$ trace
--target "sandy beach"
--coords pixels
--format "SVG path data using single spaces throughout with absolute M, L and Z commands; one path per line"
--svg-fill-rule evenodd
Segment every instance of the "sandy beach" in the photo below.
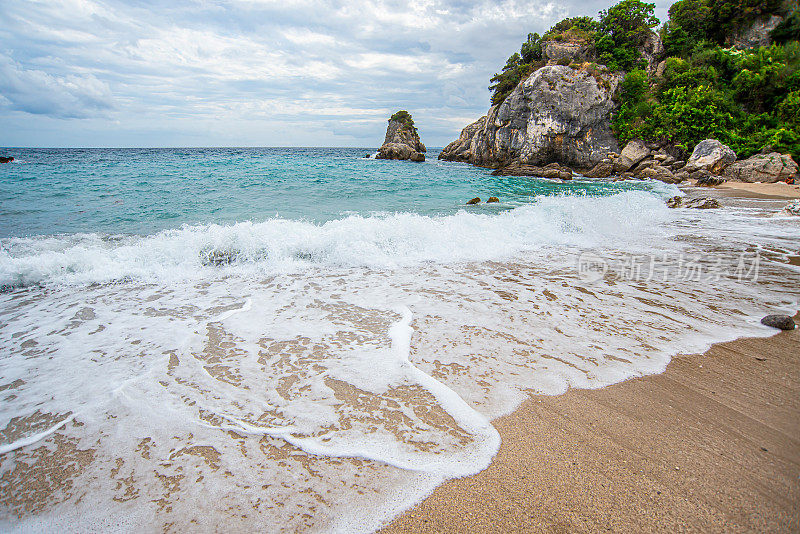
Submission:
M 769 183 L 753 183 L 728 181 L 718 186 L 710 187 L 698 187 L 695 181 L 690 181 L 689 186 L 698 191 L 705 190 L 712 191 L 717 195 L 722 196 L 744 198 L 767 199 L 795 199 L 800 198 L 800 185 L 795 184 L 791 185 L 783 182 Z
M 704 354 L 675 357 L 663 374 L 634 379 L 600 390 L 572 390 L 561 396 L 531 396 L 517 411 L 494 422 L 502 437 L 502 448 L 489 468 L 475 476 L 451 481 L 438 488 L 430 497 L 392 522 L 383 532 L 579 532 L 616 531 L 791 532 L 800 529 L 800 330 L 759 339 L 743 339 L 715 345 Z

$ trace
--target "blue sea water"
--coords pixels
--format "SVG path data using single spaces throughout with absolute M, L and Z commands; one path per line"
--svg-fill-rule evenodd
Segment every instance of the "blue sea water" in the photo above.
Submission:
M 540 195 L 609 195 L 628 190 L 653 190 L 651 183 L 613 183 L 605 181 L 576 180 L 564 183 L 539 178 L 492 176 L 491 171 L 461 163 L 437 161 L 439 150 L 429 150 L 426 163 L 365 159 L 375 149 L 355 148 L 158 148 L 150 149 L 2 149 L 16 158 L 15 163 L 0 165 L 0 238 L 95 232 L 145 235 L 187 224 L 225 224 L 281 218 L 321 223 L 355 214 L 365 215 L 407 212 L 431 216 L 452 214 L 465 208 L 465 201 L 474 197 L 498 196 L 503 204 L 469 209 L 492 212 L 527 203 Z

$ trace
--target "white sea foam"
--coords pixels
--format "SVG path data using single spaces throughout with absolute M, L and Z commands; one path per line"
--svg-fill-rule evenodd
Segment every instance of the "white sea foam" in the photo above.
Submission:
M 391 268 L 431 262 L 451 262 L 500 260 L 544 245 L 607 246 L 621 241 L 632 245 L 659 238 L 658 225 L 671 218 L 671 214 L 657 196 L 642 191 L 632 191 L 610 197 L 542 197 L 535 203 L 497 214 L 463 211 L 451 216 L 431 217 L 408 213 L 369 217 L 355 215 L 318 225 L 302 221 L 274 219 L 259 223 L 245 222 L 227 226 L 189 226 L 148 236 L 125 236 L 109 237 L 96 234 L 83 234 L 59 237 L 15 238 L 0 240 L 0 285 L 15 287 L 41 283 L 102 283 L 129 278 L 146 281 L 201 278 L 220 268 L 229 272 L 267 274 L 295 271 L 307 266 Z M 639 231 L 643 228 L 649 229 L 645 236 Z
M 714 341 L 771 332 L 756 320 L 762 313 L 797 309 L 800 270 L 785 261 L 800 249 L 798 220 L 770 218 L 771 209 L 668 210 L 655 194 L 630 192 L 605 198 L 553 197 L 499 214 L 466 211 L 442 218 L 403 214 L 374 217 L 352 216 L 322 225 L 283 220 L 185 228 L 149 236 L 107 237 L 94 235 L 2 240 L 0 279 L 6 286 L 43 285 L 0 293 L 0 384 L 1 472 L 15 492 L 0 513 L 0 531 L 159 530 L 169 522 L 179 531 L 250 530 L 273 524 L 289 530 L 368 532 L 427 493 L 446 478 L 471 474 L 487 466 L 499 443 L 490 420 L 513 409 L 529 392 L 560 393 L 571 387 L 601 387 L 631 377 L 662 371 L 675 353 L 701 350 Z M 581 279 L 575 263 L 587 249 L 613 262 L 634 254 L 702 255 L 734 264 L 738 252 L 761 251 L 762 261 L 758 281 L 731 275 L 708 279 Z M 65 482 L 43 477 L 45 490 L 27 492 L 18 482 L 45 472 L 54 460 L 72 467 Z M 20 520 L 25 500 L 43 505 L 43 513 Z

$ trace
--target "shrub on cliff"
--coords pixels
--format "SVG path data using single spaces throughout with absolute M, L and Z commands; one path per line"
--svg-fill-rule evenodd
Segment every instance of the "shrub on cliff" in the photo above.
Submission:
M 409 129 L 414 129 L 414 122 L 411 115 L 408 111 L 404 110 L 400 110 L 392 115 L 390 118 L 390 121 L 396 121 L 402 123 L 402 128 Z
M 800 135 L 797 130 L 800 107 L 800 43 L 793 41 L 786 44 L 741 51 L 724 49 L 717 45 L 713 48 L 699 50 L 684 58 L 672 57 L 667 60 L 662 78 L 649 80 L 642 71 L 630 71 L 622 83 L 619 95 L 620 107 L 613 121 L 614 132 L 622 143 L 634 137 L 673 143 L 689 151 L 701 140 L 711 137 L 719 139 L 735 150 L 740 157 L 748 157 L 768 146 L 800 157 Z

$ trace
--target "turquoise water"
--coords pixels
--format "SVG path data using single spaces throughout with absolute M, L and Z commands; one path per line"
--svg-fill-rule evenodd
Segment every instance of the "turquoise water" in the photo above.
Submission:
M 363 158 L 375 149 L 329 148 L 204 148 L 196 149 L 3 149 L 17 161 L 0 166 L 0 237 L 12 237 L 96 232 L 145 235 L 187 224 L 228 224 L 245 221 L 263 221 L 274 217 L 320 223 L 356 214 L 363 215 L 408 212 L 431 216 L 451 214 L 464 207 L 464 202 L 473 197 L 499 196 L 503 204 L 470 209 L 492 212 L 529 202 L 538 195 L 572 194 L 607 195 L 631 189 L 652 190 L 651 184 L 577 181 L 562 183 L 536 178 L 491 176 L 491 171 L 459 163 L 437 161 L 438 150 L 431 150 L 424 164 Z

